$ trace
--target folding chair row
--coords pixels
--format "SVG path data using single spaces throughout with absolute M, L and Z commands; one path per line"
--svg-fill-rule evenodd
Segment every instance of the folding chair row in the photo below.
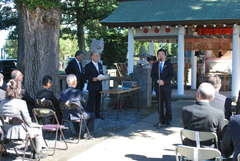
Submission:
M 5 150 L 7 150 L 6 145 L 8 144 L 12 144 L 16 141 L 23 141 L 24 145 L 23 155 L 22 160 L 24 161 L 25 159 L 26 152 L 28 148 L 29 142 L 31 146 L 32 149 L 33 147 L 33 152 L 35 152 L 36 152 L 36 146 L 33 140 L 33 139 L 37 137 L 36 135 L 32 135 L 29 130 L 30 129 L 28 124 L 25 121 L 22 116 L 18 116 L 5 114 L 1 114 L 0 117 L 1 123 L 2 123 L 1 127 L 4 136 L 2 144 L 4 146 Z M 11 128 L 17 127 L 16 126 L 20 127 L 23 129 L 23 133 L 25 133 L 21 135 L 25 135 L 25 139 L 12 137 L 8 135 L 8 130 Z M 16 155 L 20 155 L 16 147 L 13 147 L 14 151 L 15 151 Z M 33 153 L 32 152 L 32 157 L 33 155 Z
M 53 152 L 49 154 L 47 154 L 51 156 L 54 155 L 57 147 L 57 145 L 58 135 L 60 140 L 63 140 L 65 146 L 66 147 L 60 150 L 67 150 L 68 148 L 67 141 L 66 143 L 65 137 L 63 131 L 63 129 L 66 129 L 66 127 L 60 124 L 57 117 L 55 112 L 53 110 L 46 108 L 34 108 L 33 110 L 33 114 L 35 119 L 38 124 L 42 125 L 42 130 L 48 132 L 55 132 L 54 146 L 50 148 L 45 138 L 43 136 L 46 145 L 49 149 L 53 149 Z M 58 149 L 60 149 L 59 147 Z M 52 121 L 49 121 L 50 120 Z
M 182 145 L 180 145 L 176 147 L 176 161 L 183 160 L 201 161 L 206 160 L 214 159 L 220 161 L 222 160 L 221 153 L 220 151 L 214 148 L 203 148 L 193 147 Z
M 198 147 L 202 146 L 199 144 L 204 141 L 214 140 L 215 147 L 218 149 L 219 149 L 218 146 L 218 138 L 216 134 L 217 133 L 211 132 L 203 132 L 190 130 L 186 129 L 182 129 L 180 133 L 180 135 L 182 143 L 183 143 L 184 139 L 186 138 L 192 141 L 195 141 L 196 142 L 196 146 Z
M 81 116 L 78 118 L 73 120 L 67 119 L 63 119 L 61 123 L 59 121 L 55 112 L 53 115 L 53 109 L 52 111 L 53 105 L 52 101 L 48 99 L 43 98 L 41 99 L 37 99 L 36 102 L 39 108 L 33 109 L 35 110 L 35 112 L 32 112 L 36 115 L 38 115 L 38 118 L 41 117 L 42 117 L 43 120 L 43 117 L 47 118 L 45 117 L 50 117 L 54 115 L 54 119 L 56 123 L 57 122 L 58 125 L 62 124 L 60 127 L 59 132 L 62 134 L 59 136 L 64 137 L 62 130 L 67 128 L 64 126 L 64 122 L 78 123 L 79 125 L 79 129 L 78 138 L 76 142 L 71 142 L 67 141 L 70 143 L 79 143 L 80 141 L 83 128 L 84 126 L 89 137 L 90 135 L 90 133 L 88 128 L 87 127 L 87 123 L 85 118 L 83 117 L 85 116 Z M 72 107 L 77 105 L 71 102 L 68 101 L 63 104 L 61 104 L 61 108 L 63 113 L 68 110 L 75 107 Z M 43 129 L 44 130 L 46 131 L 48 130 L 50 131 L 49 127 L 53 127 L 53 125 L 46 125 L 48 126 L 44 126 Z M 36 109 L 41 109 L 42 113 L 42 114 L 37 113 L 36 114 Z M 37 120 L 37 119 L 34 115 L 36 121 L 37 121 L 40 123 L 41 120 Z M 52 110 L 50 111 L 46 111 L 48 109 Z M 46 129 L 46 127 L 48 127 L 47 130 Z M 63 139 L 64 141 L 65 143 L 65 139 Z M 46 119 L 48 120 L 50 119 Z M 45 109 L 45 112 L 44 111 Z M 49 115 L 51 116 L 48 116 Z

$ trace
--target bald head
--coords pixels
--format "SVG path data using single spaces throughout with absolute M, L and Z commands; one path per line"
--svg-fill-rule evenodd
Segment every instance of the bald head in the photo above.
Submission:
M 211 101 L 214 99 L 215 95 L 215 89 L 212 84 L 205 82 L 203 83 L 201 83 L 197 91 L 196 97 L 198 101 L 202 100 L 206 100 Z

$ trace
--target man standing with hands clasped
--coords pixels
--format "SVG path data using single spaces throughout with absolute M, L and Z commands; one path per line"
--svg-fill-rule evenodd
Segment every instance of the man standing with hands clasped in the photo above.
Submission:
M 88 96 L 87 108 L 86 111 L 89 112 L 94 112 L 96 117 L 96 118 L 103 119 L 104 119 L 102 115 L 100 115 L 101 96 L 100 92 L 102 89 L 102 84 L 103 68 L 101 63 L 99 63 L 100 57 L 98 53 L 94 52 L 92 52 L 91 55 L 91 60 L 85 67 L 85 76 L 88 81 L 88 88 L 87 88 L 89 93 Z
M 164 126 L 169 126 L 171 122 L 172 118 L 171 103 L 171 80 L 173 76 L 173 70 L 172 65 L 169 60 L 168 62 L 166 59 L 166 51 L 163 49 L 159 49 L 157 52 L 158 61 L 157 62 L 153 64 L 152 68 L 151 75 L 153 82 L 154 87 L 156 91 L 159 103 L 158 106 L 159 120 L 160 121 L 153 126 L 157 127 Z
M 84 52 L 79 50 L 78 50 L 75 55 L 75 59 L 74 57 L 68 64 L 65 70 L 65 72 L 68 76 L 70 74 L 74 74 L 77 78 L 77 86 L 76 88 L 81 90 L 81 91 L 83 90 L 85 81 L 84 76 L 84 72 L 81 62 L 83 60 L 84 56 Z

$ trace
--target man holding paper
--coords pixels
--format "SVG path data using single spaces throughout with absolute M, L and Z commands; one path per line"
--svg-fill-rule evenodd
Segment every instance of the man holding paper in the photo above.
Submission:
M 91 62 L 88 63 L 85 67 L 85 77 L 88 81 L 88 86 L 87 88 L 89 93 L 88 96 L 87 108 L 86 111 L 89 112 L 95 112 L 95 114 L 96 118 L 103 119 L 105 119 L 100 114 L 101 96 L 100 92 L 102 89 L 102 80 L 106 79 L 105 78 L 105 76 L 103 74 L 103 68 L 101 63 L 99 63 L 100 57 L 98 53 L 94 52 L 92 52 L 91 55 Z

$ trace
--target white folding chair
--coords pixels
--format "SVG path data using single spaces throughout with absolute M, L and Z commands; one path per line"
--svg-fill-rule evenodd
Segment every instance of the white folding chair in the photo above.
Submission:
M 197 161 L 201 161 L 205 160 L 214 159 L 218 161 L 220 161 L 222 160 L 221 153 L 220 151 L 214 148 L 200 148 L 187 146 L 183 145 L 180 145 L 176 147 L 176 161 L 187 160 Z
M 237 158 L 238 160 L 239 161 L 240 161 L 240 153 L 239 153 Z
M 198 147 L 200 147 L 200 142 L 204 141 L 213 140 L 215 141 L 215 145 L 218 150 L 218 138 L 216 134 L 217 133 L 211 132 L 203 132 L 190 130 L 186 129 L 182 129 L 180 133 L 182 142 L 183 143 L 184 138 L 186 138 L 192 141 L 196 141 L 197 148 Z

